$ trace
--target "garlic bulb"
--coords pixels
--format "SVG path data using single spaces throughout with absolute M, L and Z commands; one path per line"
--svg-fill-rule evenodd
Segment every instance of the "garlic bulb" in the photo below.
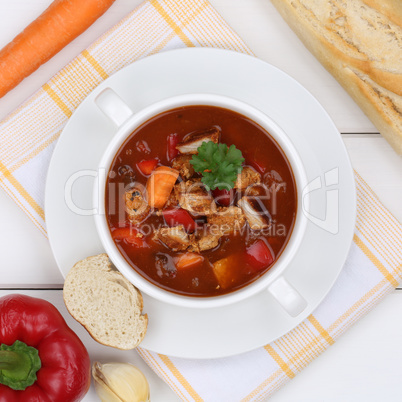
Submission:
M 102 364 L 98 362 L 94 362 L 92 369 L 92 373 L 95 385 L 95 389 L 102 402 L 150 402 L 149 391 L 149 386 L 146 378 L 142 372 L 133 365 L 126 363 L 112 363 Z

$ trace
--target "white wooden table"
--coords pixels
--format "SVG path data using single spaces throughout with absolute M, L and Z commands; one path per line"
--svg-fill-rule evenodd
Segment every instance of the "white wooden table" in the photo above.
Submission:
M 330 114 L 342 135 L 354 167 L 370 185 L 393 214 L 402 222 L 402 158 L 395 153 L 344 91 L 337 83 L 303 46 L 277 13 L 269 0 L 209 0 L 258 57 L 280 68 L 295 78 L 317 98 Z M 345 334 L 338 342 L 271 398 L 273 402 L 307 402 L 401 401 L 400 386 L 402 375 L 402 287 L 390 295 L 376 308 Z M 62 301 L 62 276 L 58 270 L 47 241 L 20 209 L 4 192 L 0 190 L 0 296 L 14 292 L 25 293 L 47 299 L 57 306 L 87 346 L 92 360 L 108 361 L 112 360 L 131 361 L 143 370 L 150 382 L 153 402 L 179 401 L 178 397 L 147 367 L 135 353 L 119 352 L 99 345 L 68 315 Z M 142 0 L 117 0 L 110 10 L 82 35 L 0 101 L 0 120 L 8 114 L 82 50 L 135 7 Z M 50 4 L 52 0 L 0 0 L 0 48 L 7 43 Z M 97 401 L 92 389 L 84 401 Z

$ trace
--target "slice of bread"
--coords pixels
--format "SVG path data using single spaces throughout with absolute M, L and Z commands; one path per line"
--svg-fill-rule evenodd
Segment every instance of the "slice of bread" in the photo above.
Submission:
M 118 271 L 112 265 L 106 253 L 84 259 L 76 263 L 67 275 L 64 285 L 63 296 L 66 307 L 72 316 L 83 325 L 92 337 L 101 344 L 124 350 L 134 349 L 143 339 L 147 330 L 148 316 L 142 314 L 143 300 L 141 293 Z

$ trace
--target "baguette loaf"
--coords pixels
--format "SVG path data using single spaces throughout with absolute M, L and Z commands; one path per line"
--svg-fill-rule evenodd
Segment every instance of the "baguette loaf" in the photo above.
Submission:
M 147 315 L 142 315 L 143 301 L 141 293 L 118 271 L 114 268 L 106 254 L 100 254 L 77 262 L 67 275 L 64 286 L 63 293 L 64 302 L 71 315 L 86 328 L 90 335 L 98 342 L 102 344 L 124 350 L 133 349 L 141 342 L 146 333 L 148 320 Z
M 402 0 L 270 0 L 308 49 L 339 82 L 346 90 L 398 153 L 402 155 Z

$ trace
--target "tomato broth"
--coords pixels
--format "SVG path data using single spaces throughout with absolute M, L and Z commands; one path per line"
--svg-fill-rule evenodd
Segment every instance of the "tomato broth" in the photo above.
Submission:
M 111 234 L 118 249 L 135 271 L 160 288 L 182 295 L 199 297 L 216 296 L 232 292 L 251 283 L 269 270 L 282 253 L 291 235 L 296 218 L 297 196 L 295 181 L 291 167 L 283 151 L 274 139 L 260 126 L 245 116 L 224 108 L 200 105 L 181 107 L 164 112 L 150 119 L 135 130 L 121 146 L 111 165 L 106 186 L 106 215 Z M 147 198 L 146 185 L 156 168 L 162 166 L 175 166 L 175 160 L 181 156 L 177 148 L 179 144 L 188 143 L 193 133 L 205 133 L 215 131 L 219 132 L 219 144 L 235 145 L 244 157 L 243 170 L 252 173 L 253 181 L 245 188 L 236 188 L 227 192 L 203 190 L 213 200 L 215 212 L 204 215 L 185 208 L 185 198 L 169 200 L 169 208 L 143 208 L 147 215 L 143 220 L 134 220 L 137 210 L 130 204 L 137 197 Z M 264 210 L 264 225 L 257 230 L 253 229 L 248 215 L 244 215 L 240 200 L 246 196 L 247 201 L 254 197 L 260 211 Z M 217 219 L 211 215 L 223 214 L 227 211 L 238 215 L 229 222 L 230 227 L 239 224 L 237 230 L 223 233 L 221 225 L 217 227 L 219 234 L 212 235 L 212 223 Z M 161 234 L 161 227 L 167 234 L 179 222 L 184 245 L 169 247 L 169 243 Z M 180 173 L 175 186 L 187 181 L 200 185 L 201 172 L 192 172 L 191 179 Z M 205 229 L 212 240 L 211 246 L 205 240 Z M 177 193 L 177 188 L 173 188 L 171 198 Z M 189 161 L 192 155 L 187 155 L 183 160 Z M 188 172 L 182 168 L 180 172 Z

